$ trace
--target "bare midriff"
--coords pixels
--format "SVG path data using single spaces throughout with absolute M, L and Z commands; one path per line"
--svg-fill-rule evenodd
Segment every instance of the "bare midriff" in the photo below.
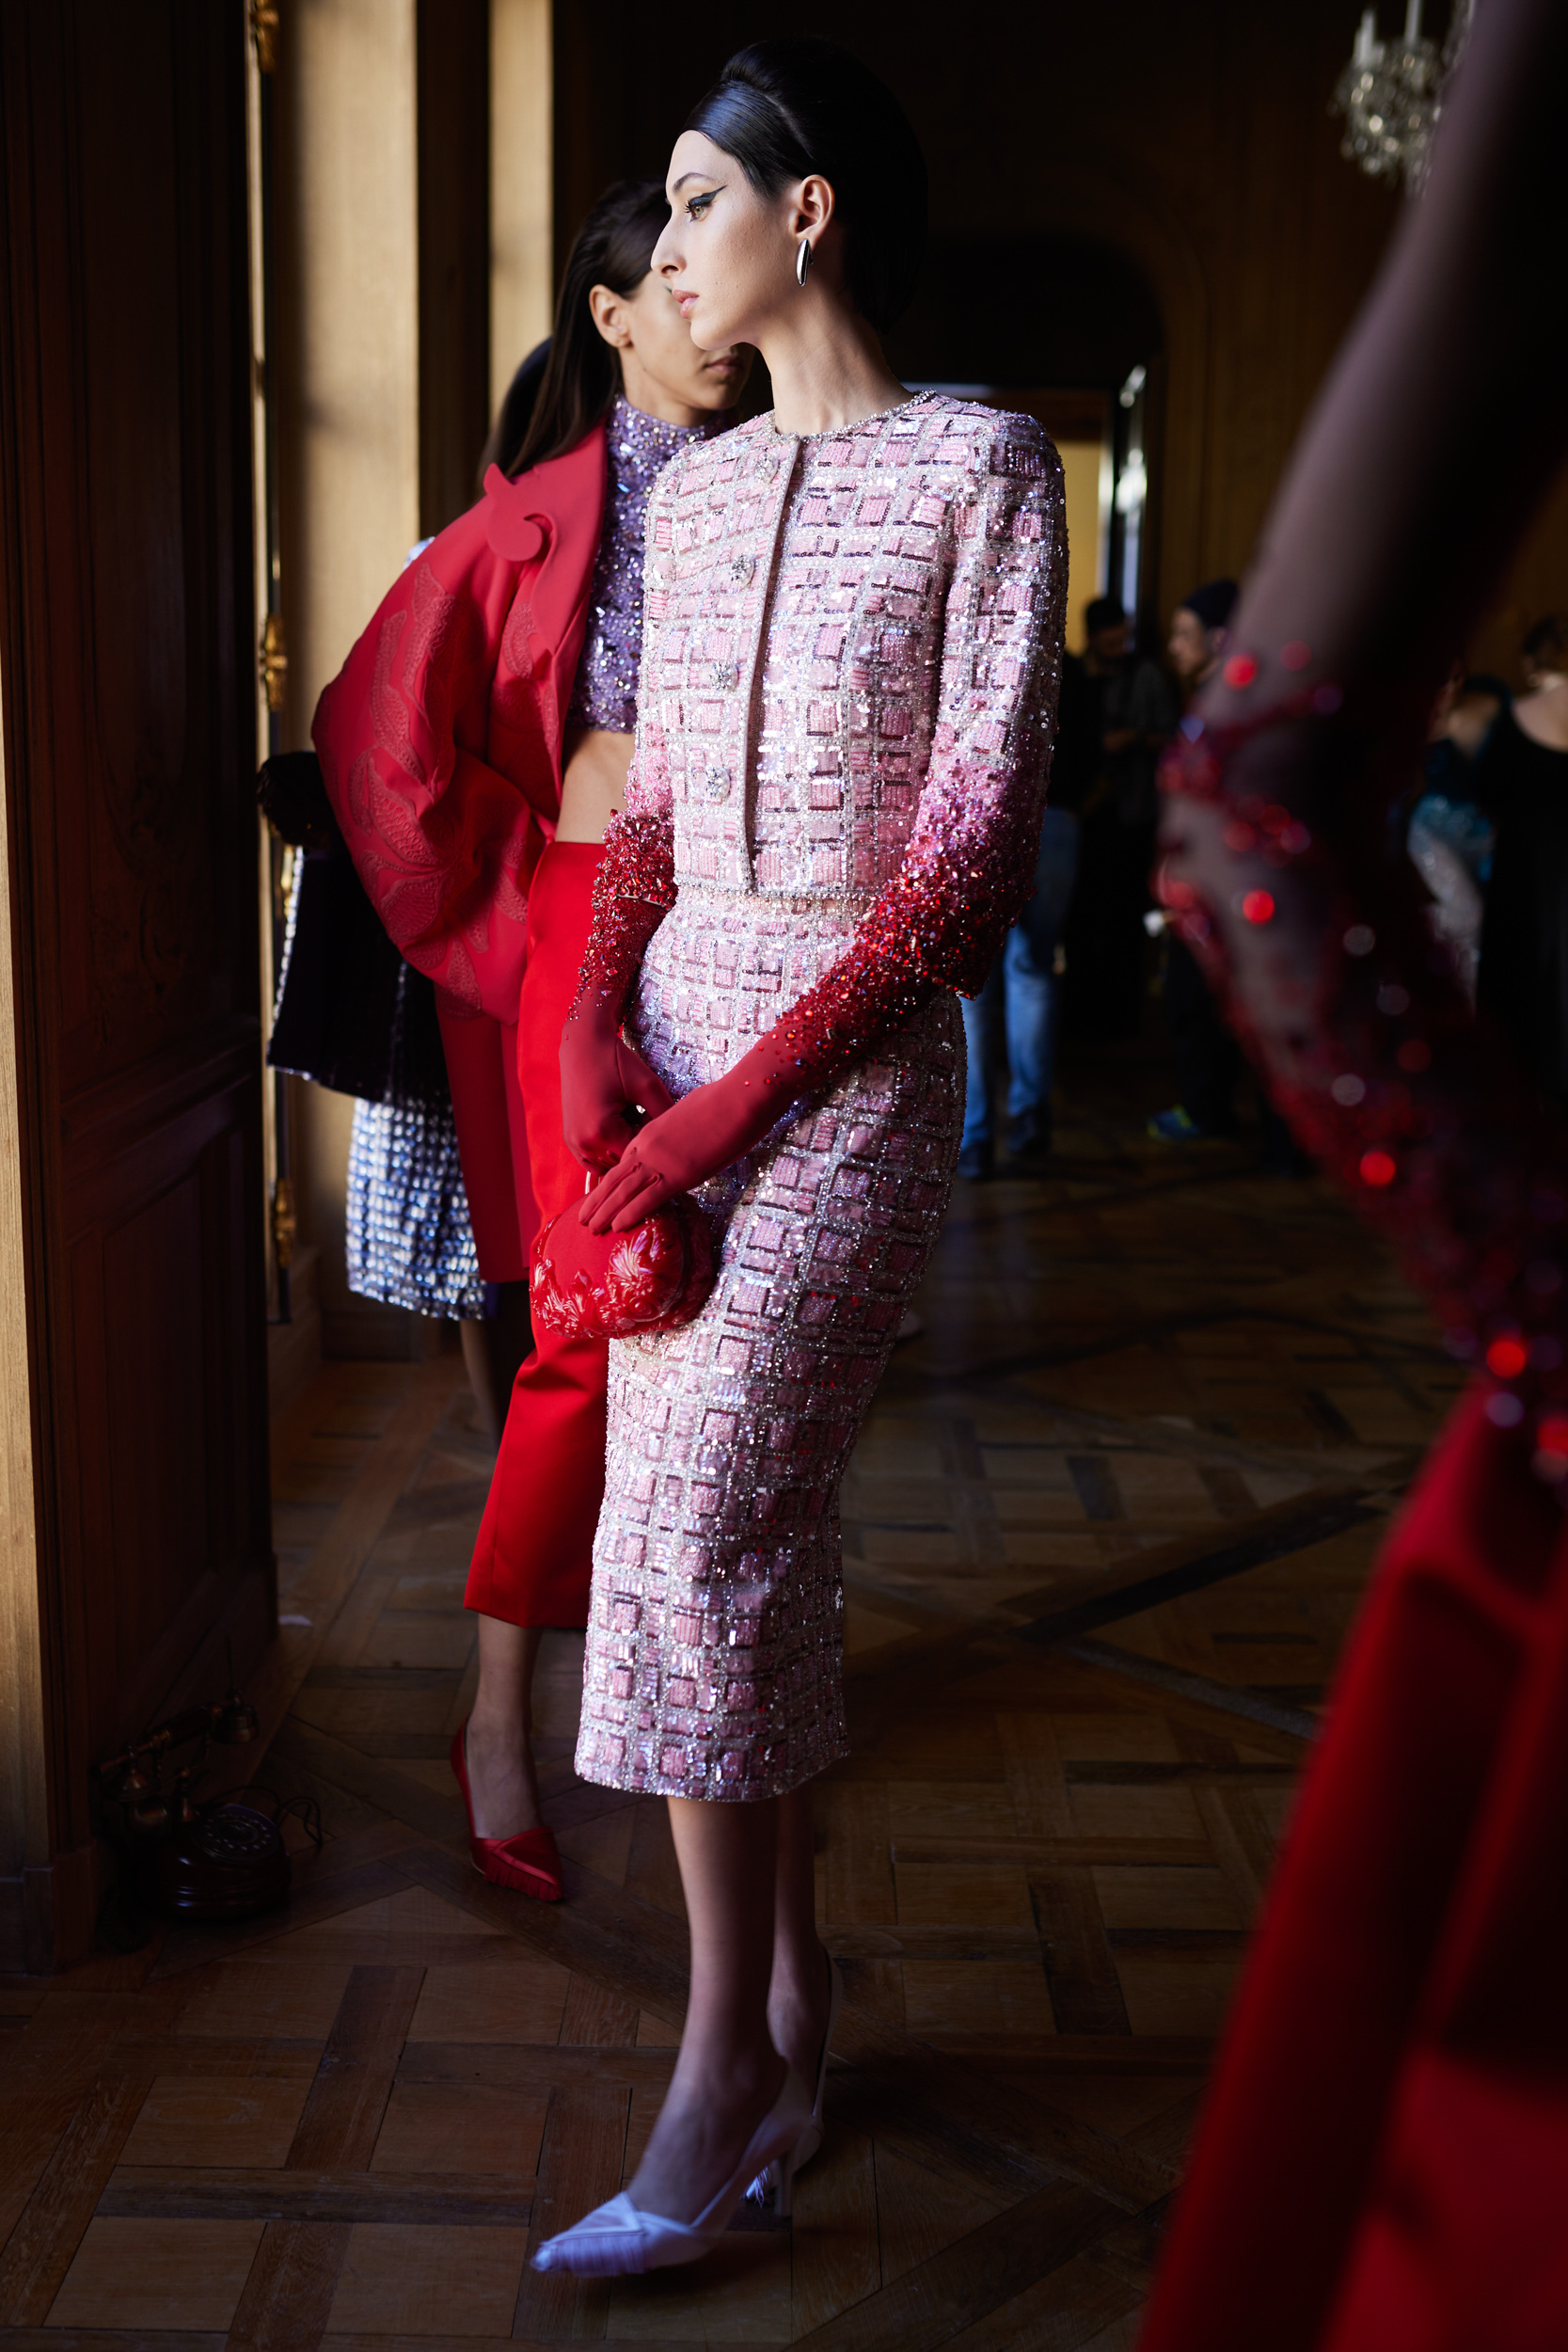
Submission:
M 610 817 L 623 807 L 633 742 L 632 735 L 600 729 L 585 729 L 568 733 L 560 815 L 555 838 L 563 843 L 601 843 Z

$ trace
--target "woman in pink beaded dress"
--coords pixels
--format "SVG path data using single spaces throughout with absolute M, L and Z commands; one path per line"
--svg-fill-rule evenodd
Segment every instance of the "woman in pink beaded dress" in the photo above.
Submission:
M 764 352 L 776 411 L 674 461 L 649 501 L 639 730 L 624 812 L 609 832 L 582 994 L 562 1042 L 564 1132 L 599 1180 L 582 1213 L 593 1229 L 626 1231 L 677 1191 L 695 1191 L 721 1236 L 719 1283 L 700 1317 L 678 1331 L 612 1343 L 606 1500 L 595 1546 L 578 1771 L 594 1782 L 668 1796 L 691 1929 L 688 2021 L 669 2095 L 629 2190 L 538 2250 L 537 2265 L 602 2274 L 689 2260 L 711 2245 L 752 2176 L 773 2165 L 782 2186 L 816 2144 L 834 1978 L 815 1930 L 810 1779 L 845 1754 L 837 1491 L 847 1456 L 945 1207 L 960 1138 L 965 1067 L 955 989 L 975 991 L 1032 886 L 1060 663 L 1066 559 L 1059 461 L 1034 421 L 899 386 L 877 339 L 911 294 L 925 231 L 925 169 L 912 134 L 883 86 L 845 54 L 816 41 L 776 41 L 740 53 L 675 146 L 667 183 L 673 216 L 654 256 L 702 347 L 745 340 Z M 633 1136 L 627 1109 L 676 1099 Z

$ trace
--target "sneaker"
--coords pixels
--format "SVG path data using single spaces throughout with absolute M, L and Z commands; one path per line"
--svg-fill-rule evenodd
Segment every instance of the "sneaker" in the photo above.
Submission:
M 1212 1132 L 1197 1125 L 1182 1105 L 1178 1105 L 1154 1115 L 1148 1120 L 1147 1133 L 1151 1138 L 1169 1144 L 1189 1144 L 1215 1139 Z
M 958 1176 L 966 1182 L 977 1183 L 989 1180 L 993 1172 L 993 1151 L 990 1141 L 962 1146 L 958 1164 Z

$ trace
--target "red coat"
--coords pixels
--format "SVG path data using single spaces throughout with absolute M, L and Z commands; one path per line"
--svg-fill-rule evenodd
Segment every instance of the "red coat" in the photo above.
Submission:
M 400 574 L 317 707 L 312 731 L 331 803 L 371 901 L 405 959 L 436 982 L 460 1151 L 482 1276 L 492 1283 L 526 1279 L 527 1251 L 537 1220 L 529 1170 L 515 1037 L 526 950 L 527 898 L 532 873 L 559 818 L 565 719 L 582 644 L 606 492 L 605 432 L 597 426 L 570 452 L 510 482 L 492 467 L 483 498 Z
M 469 1011 L 515 1024 L 522 975 L 527 891 L 533 867 L 559 818 L 564 722 L 582 642 L 605 497 L 605 436 L 597 426 L 572 451 L 509 482 L 492 467 L 483 498 L 400 574 L 318 706 L 311 730 L 337 818 L 372 904 L 404 957 Z

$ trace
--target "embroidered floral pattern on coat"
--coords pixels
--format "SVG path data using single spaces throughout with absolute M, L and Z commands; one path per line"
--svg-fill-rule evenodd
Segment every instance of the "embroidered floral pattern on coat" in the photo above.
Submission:
M 626 1020 L 642 1051 L 676 1094 L 721 1074 L 784 1020 L 797 1046 L 800 1098 L 755 1151 L 698 1191 L 721 1240 L 718 1283 L 702 1315 L 676 1331 L 611 1343 L 606 1501 L 597 1534 L 578 1770 L 591 1781 L 687 1796 L 757 1799 L 787 1791 L 844 1753 L 838 1490 L 847 1455 L 946 1207 L 961 1126 L 964 1051 L 952 987 L 976 988 L 1031 885 L 1060 665 L 1066 557 L 1059 461 L 1034 421 L 926 394 L 839 433 L 797 439 L 761 419 L 674 461 L 650 501 L 640 722 L 625 813 L 609 834 L 584 986 L 621 1000 L 635 954 L 648 942 Z
M 591 1235 L 578 1217 L 576 1201 L 550 1220 L 536 1237 L 531 1256 L 531 1304 L 533 1325 L 572 1337 L 606 1339 L 634 1331 L 673 1329 L 699 1311 L 712 1289 L 715 1275 L 712 1237 L 705 1216 L 689 1199 L 678 1197 L 623 1234 Z

